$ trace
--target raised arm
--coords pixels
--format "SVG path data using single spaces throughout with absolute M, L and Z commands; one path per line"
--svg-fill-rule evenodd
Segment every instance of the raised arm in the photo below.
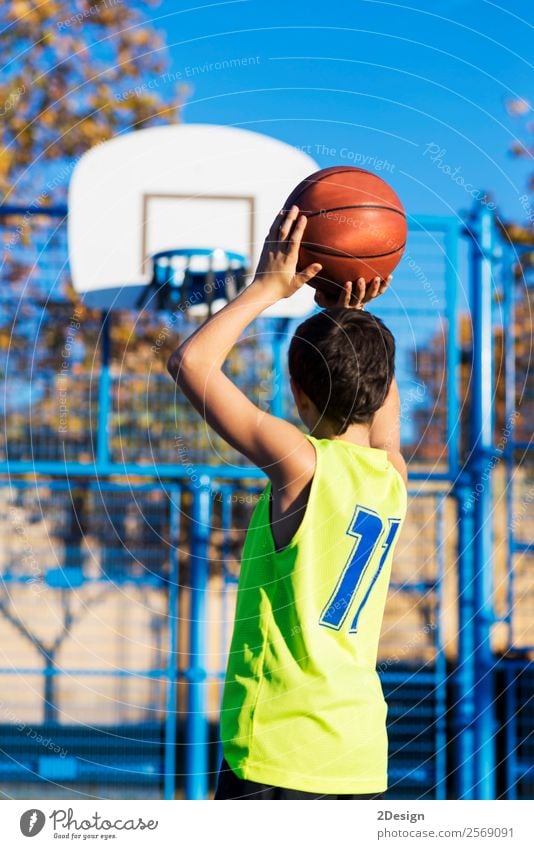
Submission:
M 307 220 L 299 214 L 298 207 L 293 207 L 287 215 L 281 213 L 275 220 L 267 237 L 254 280 L 230 303 L 208 320 L 171 355 L 167 365 L 168 371 L 206 422 L 231 445 L 264 470 L 276 488 L 292 487 L 298 491 L 300 480 L 303 486 L 311 479 L 315 466 L 315 451 L 302 432 L 292 424 L 269 414 L 253 403 L 222 371 L 223 362 L 245 328 L 270 305 L 292 294 L 318 272 L 322 266 L 314 264 L 297 274 L 296 266 L 300 244 Z

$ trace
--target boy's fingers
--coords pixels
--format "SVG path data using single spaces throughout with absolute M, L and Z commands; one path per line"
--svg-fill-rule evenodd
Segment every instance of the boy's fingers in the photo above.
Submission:
M 289 245 L 291 253 L 298 253 L 302 237 L 307 224 L 307 218 L 303 215 L 298 217 L 289 238 Z
M 356 290 L 355 296 L 358 305 L 362 304 L 365 298 L 366 294 L 366 282 L 365 278 L 361 277 L 357 279 L 355 284 Z
M 352 281 L 346 281 L 343 286 L 343 306 L 347 309 L 351 304 L 352 299 L 353 301 L 354 295 L 353 290 Z
M 379 290 L 379 294 L 383 294 L 386 291 L 390 284 L 393 278 L 393 277 L 390 273 L 386 279 L 381 281 L 380 287 Z
M 381 283 L 381 277 L 375 277 L 371 282 L 367 291 L 366 296 L 366 300 L 370 300 L 374 298 L 379 294 L 379 290 Z
M 295 222 L 299 214 L 299 208 L 295 205 L 293 205 L 280 225 L 278 238 L 281 242 L 287 240 Z
M 322 267 L 319 263 L 312 263 L 300 272 L 295 275 L 298 283 L 302 285 L 306 283 L 314 277 L 321 271 Z M 320 302 L 318 296 L 323 294 L 317 289 L 315 299 L 316 303 L 320 306 L 324 306 L 326 304 Z
M 275 218 L 268 233 L 267 237 L 267 241 L 271 242 L 277 240 L 279 237 L 280 228 L 286 214 L 286 210 L 282 209 Z

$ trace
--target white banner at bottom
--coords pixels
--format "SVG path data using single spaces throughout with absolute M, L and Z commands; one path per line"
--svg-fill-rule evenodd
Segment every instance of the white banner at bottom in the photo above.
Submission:
M 169 846 L 232 849 L 244 846 L 253 849 L 287 849 L 292 846 L 304 846 L 308 849 L 322 849 L 336 841 L 348 849 L 364 847 L 403 847 L 433 849 L 463 847 L 530 849 L 534 846 L 533 819 L 534 801 L 410 801 L 396 802 L 355 800 L 340 806 L 329 800 L 314 800 L 305 805 L 300 801 L 286 801 L 275 813 L 262 810 L 262 802 L 214 802 L 131 800 L 79 801 L 49 800 L 13 801 L 1 802 L 2 822 L 2 845 L 8 847 L 43 847 L 69 845 L 113 846 L 122 849 L 133 845 L 163 849 Z

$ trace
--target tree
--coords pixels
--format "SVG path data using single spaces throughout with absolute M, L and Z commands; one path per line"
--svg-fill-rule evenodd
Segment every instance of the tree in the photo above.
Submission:
M 58 398 L 62 387 L 50 381 L 61 364 L 63 346 L 82 342 L 83 361 L 91 363 L 100 324 L 100 314 L 77 303 L 65 264 L 49 257 L 65 256 L 64 223 L 39 215 L 39 210 L 65 200 L 68 181 L 76 161 L 85 151 L 121 132 L 152 125 L 178 122 L 184 88 L 165 96 L 162 75 L 168 61 L 162 37 L 145 22 L 144 12 L 158 2 L 101 0 L 6 0 L 0 6 L 0 50 L 3 72 L 0 88 L 0 203 L 27 206 L 24 216 L 2 214 L 0 221 L 0 241 L 3 245 L 0 315 L 0 344 L 10 407 L 8 411 L 10 451 L 31 447 L 42 431 L 49 441 L 57 432 Z M 61 648 L 90 604 L 97 604 L 103 591 L 98 589 L 76 607 L 72 592 L 67 588 L 58 590 L 62 610 L 60 630 L 51 641 L 41 640 L 18 614 L 5 593 L 0 594 L 0 615 L 36 647 L 49 674 L 45 677 L 45 719 L 56 719 L 57 701 L 53 671 Z M 87 401 L 73 394 L 79 382 L 79 359 L 70 361 L 68 374 L 56 373 L 56 380 L 67 380 L 75 434 L 87 431 Z M 73 502 L 75 514 L 67 530 L 66 566 L 80 560 L 83 510 L 79 500 Z M 56 280 L 51 304 L 46 286 L 51 279 L 41 272 L 49 262 L 56 263 L 61 280 Z M 44 375 L 47 388 L 41 398 L 39 387 Z M 21 390 L 21 382 L 32 389 L 30 398 Z
M 75 159 L 91 147 L 123 131 L 153 124 L 177 122 L 184 93 L 183 86 L 168 100 L 158 93 L 168 59 L 162 37 L 144 21 L 143 10 L 158 5 L 159 1 L 79 0 L 75 4 L 69 0 L 5 0 L 0 6 L 0 52 L 2 56 L 3 78 L 0 87 L 0 192 L 5 201 L 32 202 L 38 197 L 41 205 L 49 204 L 65 191 L 64 184 Z M 46 177 L 51 163 L 55 165 L 53 177 Z M 66 167 L 62 179 L 60 166 Z
M 525 140 L 514 141 L 509 152 L 515 157 L 532 161 L 534 157 L 534 122 L 532 118 L 533 109 L 530 103 L 524 98 L 507 100 L 506 107 L 509 115 L 521 122 L 520 134 Z M 529 175 L 525 193 L 518 198 L 522 208 L 522 221 L 508 222 L 502 225 L 505 234 L 511 242 L 517 245 L 532 245 L 534 241 L 534 172 Z M 531 250 L 521 254 L 521 266 L 525 269 L 534 267 L 534 254 Z M 517 268 L 520 273 L 521 268 Z
M 145 20 L 145 12 L 159 4 L 159 0 L 124 2 L 115 0 L 7 0 L 0 5 L 0 47 L 3 69 L 0 85 L 0 197 L 5 203 L 27 206 L 25 214 L 0 216 L 0 241 L 3 245 L 0 314 L 0 348 L 5 372 L 29 379 L 39 370 L 57 367 L 60 352 L 71 331 L 73 314 L 83 329 L 76 336 L 85 346 L 87 361 L 91 361 L 100 323 L 99 312 L 86 309 L 73 292 L 66 262 L 49 257 L 65 257 L 65 223 L 39 215 L 39 209 L 64 201 L 71 172 L 80 154 L 121 132 L 152 125 L 178 122 L 185 91 L 183 86 L 165 96 L 164 74 L 168 59 L 163 39 Z

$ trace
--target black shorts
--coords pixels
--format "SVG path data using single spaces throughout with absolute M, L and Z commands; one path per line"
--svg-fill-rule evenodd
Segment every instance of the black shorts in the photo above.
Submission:
M 230 767 L 227 762 L 223 759 L 218 778 L 214 800 L 236 799 L 263 800 L 330 799 L 350 799 L 354 800 L 365 799 L 373 799 L 378 800 L 383 798 L 383 794 L 318 794 L 267 785 L 239 778 Z

